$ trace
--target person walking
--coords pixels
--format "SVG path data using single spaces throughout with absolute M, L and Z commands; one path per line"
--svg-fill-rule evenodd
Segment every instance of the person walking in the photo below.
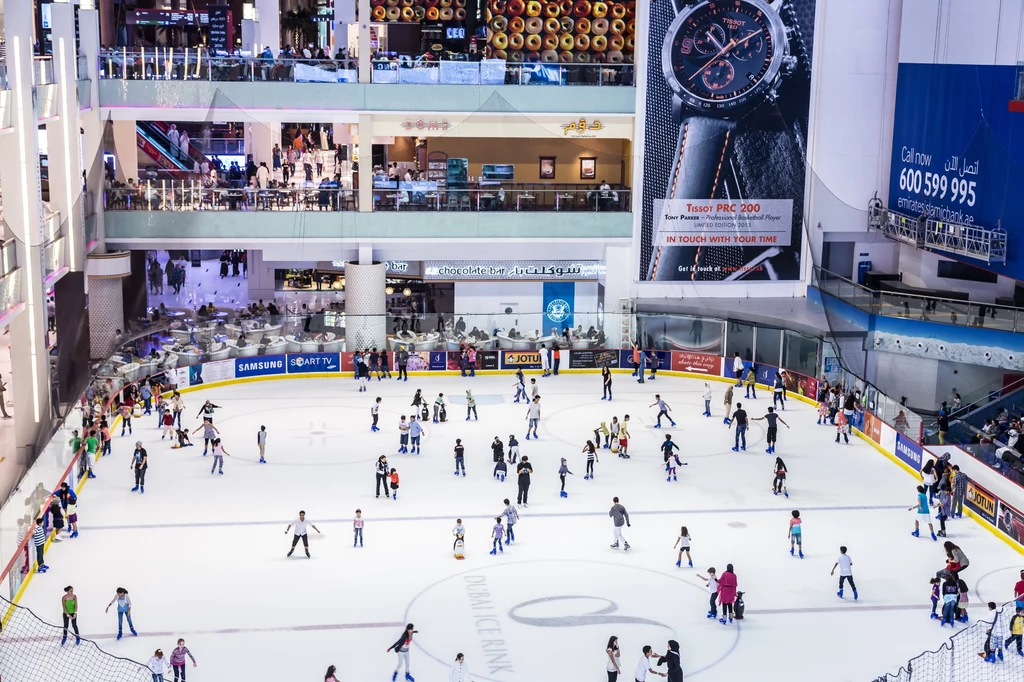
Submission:
M 746 411 L 742 409 L 742 403 L 737 403 L 737 408 L 732 416 L 732 420 L 735 430 L 735 440 L 732 449 L 733 451 L 746 450 L 746 445 L 747 415 Z
M 135 445 L 135 450 L 129 467 L 134 471 L 135 477 L 135 485 L 130 492 L 140 491 L 140 494 L 144 493 L 145 477 L 148 466 L 148 455 L 146 451 L 143 447 L 141 441 L 137 441 Z
M 418 633 L 413 624 L 409 622 L 401 635 L 387 650 L 388 652 L 395 651 L 397 655 L 397 661 L 396 668 L 392 677 L 392 682 L 396 681 L 400 669 L 404 666 L 405 672 L 405 680 L 408 682 L 415 682 L 410 670 L 410 661 L 409 652 L 413 639 L 413 635 Z
M 61 646 L 65 645 L 68 635 L 69 623 L 75 634 L 75 644 L 79 645 L 81 642 L 79 628 L 77 623 L 78 607 L 78 602 L 72 586 L 67 586 L 64 590 L 64 594 L 61 599 L 61 603 L 63 624 L 63 634 L 61 642 Z
M 105 613 L 109 612 L 110 607 L 116 605 L 118 620 L 118 630 L 117 639 L 121 640 L 123 631 L 123 622 L 126 618 L 130 632 L 134 636 L 138 636 L 137 632 L 134 628 L 131 616 L 131 600 L 126 589 L 122 587 L 118 587 L 114 597 L 105 609 Z
M 608 514 L 613 520 L 613 536 L 614 542 L 610 547 L 613 549 L 618 549 L 621 541 L 624 546 L 624 551 L 629 551 L 631 548 L 628 542 L 624 538 L 622 532 L 622 526 L 631 527 L 628 512 L 620 502 L 618 497 L 613 497 L 613 504 Z
M 261 424 L 260 430 L 257 435 L 257 442 L 260 456 L 259 463 L 266 463 L 265 456 L 265 449 L 267 437 L 267 431 L 265 426 Z
M 517 504 L 521 504 L 525 507 L 528 507 L 528 496 L 533 470 L 532 464 L 529 463 L 527 456 L 523 456 L 517 466 L 518 482 Z
M 603 395 L 602 400 L 612 401 L 612 375 L 608 366 L 603 366 L 601 371 L 602 375 Z
M 321 533 L 315 525 L 306 520 L 305 511 L 299 511 L 298 518 L 288 525 L 285 532 L 286 536 L 294 527 L 293 537 L 291 547 L 286 556 L 290 558 L 301 538 L 307 558 L 311 558 L 309 550 L 307 530 L 310 527 L 319 534 Z
M 621 675 L 621 669 L 620 650 L 618 642 L 618 637 L 613 635 L 609 639 L 606 649 L 606 655 L 608 659 L 606 663 L 606 667 L 608 682 L 617 682 L 618 675 Z
M 193 668 L 197 667 L 197 662 L 194 656 L 191 652 L 185 645 L 185 639 L 178 638 L 176 649 L 173 649 L 170 658 L 170 664 L 174 674 L 174 682 L 186 682 L 186 655 L 192 662 Z

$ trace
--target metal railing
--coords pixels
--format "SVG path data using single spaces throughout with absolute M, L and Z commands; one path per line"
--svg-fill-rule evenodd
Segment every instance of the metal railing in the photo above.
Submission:
M 598 189 L 542 189 L 538 188 L 448 189 L 419 190 L 402 187 L 405 183 L 401 183 L 398 189 L 374 189 L 374 211 L 400 211 L 417 210 L 424 211 L 585 211 L 625 212 L 631 210 L 631 189 L 623 188 L 602 191 Z
M 870 228 L 877 229 L 890 238 L 920 248 L 926 248 L 983 260 L 989 263 L 1006 261 L 1007 233 L 1002 227 L 988 228 L 975 225 L 964 225 L 923 215 L 916 217 L 901 214 L 886 208 L 879 203 L 875 203 L 869 209 L 868 223 Z
M 417 61 L 409 57 L 396 57 L 392 59 L 373 59 L 372 82 L 434 85 L 438 84 L 487 85 L 555 85 L 634 86 L 634 69 L 632 64 L 537 62 L 514 62 L 502 60 L 484 60 L 479 62 L 457 61 Z
M 818 288 L 871 314 L 964 326 L 980 327 L 1012 332 L 1024 331 L 1024 309 L 1002 306 L 993 304 L 949 299 L 931 296 L 873 290 L 822 268 L 815 268 Z
M 245 81 L 318 82 L 355 82 L 359 79 L 355 60 L 316 60 L 230 56 L 217 56 L 202 48 L 155 48 L 134 52 L 124 50 L 103 52 L 99 57 L 98 72 L 100 79 L 150 80 L 201 80 L 223 82 Z
M 104 210 L 187 211 L 249 211 L 262 210 L 285 211 L 358 211 L 358 191 L 349 189 L 312 187 L 308 188 L 287 187 L 260 189 L 248 187 L 244 188 L 208 188 L 186 182 L 165 182 L 157 185 L 127 186 L 107 189 L 104 194 Z

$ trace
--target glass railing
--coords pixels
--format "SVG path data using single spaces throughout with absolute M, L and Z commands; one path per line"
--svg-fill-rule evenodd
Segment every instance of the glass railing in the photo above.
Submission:
M 34 85 L 41 86 L 55 83 L 53 65 L 51 57 L 38 57 L 34 57 L 33 69 Z
M 90 71 L 90 59 L 85 55 L 78 55 L 76 61 L 76 74 L 77 80 L 91 80 Z
M 585 189 L 496 188 L 492 189 L 429 190 L 403 189 L 373 189 L 374 211 L 561 211 L 600 211 L 625 212 L 631 210 L 631 190 L 627 188 L 603 190 L 593 188 Z
M 491 85 L 553 85 L 634 86 L 634 69 L 632 64 L 536 62 L 517 62 L 501 60 L 483 60 L 479 62 L 459 61 L 416 61 L 408 57 L 398 57 L 391 59 L 373 60 L 372 83 Z
M 969 326 L 1015 332 L 1024 330 L 1024 309 L 1014 308 L 992 304 L 905 293 L 898 293 L 871 289 L 823 269 L 815 268 L 817 278 L 815 283 L 818 288 L 871 314 L 964 326 Z
M 224 82 L 247 81 L 317 82 L 357 82 L 359 73 L 354 59 L 331 60 L 271 59 L 236 56 L 214 56 L 204 49 L 182 49 L 161 48 L 136 52 L 120 51 L 105 52 L 100 55 L 98 67 L 99 79 L 151 80 L 200 80 Z
M 107 189 L 104 194 L 104 210 L 189 211 L 213 210 L 218 211 L 247 211 L 262 210 L 285 211 L 358 211 L 358 191 L 349 189 L 327 188 L 270 188 L 266 189 L 244 188 L 203 188 L 196 184 L 176 182 L 137 187 L 128 186 Z

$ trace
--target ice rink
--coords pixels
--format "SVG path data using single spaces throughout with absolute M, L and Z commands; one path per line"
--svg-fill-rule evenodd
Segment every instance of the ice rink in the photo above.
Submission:
M 186 393 L 185 426 L 195 428 L 204 398 L 220 405 L 215 418 L 228 452 L 224 476 L 210 475 L 211 457 L 202 457 L 202 445 L 177 451 L 160 439 L 155 415 L 136 421 L 134 436 L 114 434 L 113 455 L 101 459 L 79 498 L 80 537 L 54 545 L 47 556 L 50 572 L 34 577 L 21 602 L 49 621 L 59 623 L 62 588 L 73 584 L 78 595 L 82 633 L 116 655 L 146 661 L 158 647 L 169 653 L 181 636 L 199 661 L 189 680 L 319 680 L 330 663 L 343 681 L 390 681 L 396 658 L 385 651 L 409 621 L 419 630 L 410 658 L 416 682 L 445 682 L 456 653 L 463 652 L 476 682 L 604 680 L 608 637 L 619 636 L 624 680 L 630 681 L 645 643 L 664 653 L 667 639 L 678 639 L 687 680 L 869 681 L 939 643 L 951 633 L 929 619 L 929 578 L 945 564 L 941 542 L 911 537 L 915 481 L 859 437 L 837 446 L 833 427 L 816 426 L 816 409 L 790 398 L 776 453 L 789 465 L 789 499 L 771 494 L 774 456 L 765 453 L 765 422 L 753 422 L 746 452 L 732 453 L 732 433 L 723 423 L 723 383 L 712 382 L 712 418 L 701 417 L 703 381 L 664 376 L 640 386 L 626 374 L 614 375 L 615 401 L 601 402 L 599 375 L 537 377 L 543 404 L 538 440 L 526 441 L 526 406 L 512 403 L 514 377 L 506 374 L 463 379 L 453 376 L 374 382 L 365 394 L 348 378 L 264 381 Z M 980 602 L 1009 600 L 1023 557 L 968 518 L 949 522 L 949 537 L 967 552 L 972 621 L 981 615 Z M 516 498 L 515 474 L 502 483 L 492 479 L 491 440 L 512 433 L 535 467 L 528 508 L 522 508 L 515 541 L 502 555 L 490 556 L 490 532 L 505 497 Z M 418 387 L 430 401 L 440 392 L 452 398 L 448 424 L 427 424 L 422 455 L 398 454 L 397 423 Z M 726 626 L 706 618 L 708 594 L 697 574 L 733 563 L 746 604 L 746 619 Z M 627 414 L 632 425 L 629 461 L 600 449 L 595 480 L 585 481 L 582 447 L 600 422 Z M 116 615 L 102 613 L 118 586 L 129 589 L 138 636 L 116 641 Z M 310 531 L 312 559 L 285 556 L 292 536 L 284 531 L 302 508 L 323 534 Z M 861 599 L 837 598 L 837 579 L 829 575 L 841 544 L 848 546 Z M 397 501 L 374 497 L 374 462 L 383 453 L 402 480 Z M 612 548 L 611 498 L 618 495 L 631 515 L 630 553 Z M 138 438 L 150 454 L 145 495 L 131 494 L 130 454 Z M 667 431 L 682 448 L 678 483 L 666 482 L 658 447 Z M 806 559 L 790 557 L 787 530 L 791 509 L 802 511 Z M 683 524 L 692 535 L 694 568 L 676 568 L 673 545 Z M 671 404 L 676 428 L 654 430 L 654 392 Z M 453 559 L 451 530 L 459 516 L 467 527 L 466 560 Z M 772 398 L 765 391 L 749 402 L 737 388 L 737 398 L 753 417 L 763 415 Z M 365 520 L 365 548 L 352 547 L 352 517 L 359 507 Z M 466 478 L 453 476 L 455 438 L 466 446 Z M 268 427 L 267 465 L 259 465 L 255 434 L 262 423 Z M 573 472 L 562 500 L 556 471 L 563 456 Z M 477 399 L 480 421 L 465 422 L 465 389 Z M 370 406 L 382 396 L 380 433 L 370 433 Z M 1024 660 L 1013 655 L 1003 664 L 1024 671 Z

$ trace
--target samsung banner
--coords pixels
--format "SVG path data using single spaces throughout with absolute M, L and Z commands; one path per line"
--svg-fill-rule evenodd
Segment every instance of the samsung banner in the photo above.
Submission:
M 639 274 L 640 280 L 714 282 L 741 280 L 799 280 L 802 239 L 806 143 L 815 1 L 732 0 L 729 4 L 706 0 L 687 3 L 659 2 L 650 4 L 643 174 L 644 179 Z
M 896 433 L 896 440 L 895 453 L 896 457 L 915 471 L 919 472 L 923 465 L 923 454 L 921 446 L 911 439 L 900 433 Z
M 248 358 L 235 358 L 235 378 L 244 378 L 258 376 L 262 376 L 285 373 L 285 355 L 275 355 L 273 356 L 268 356 Z

